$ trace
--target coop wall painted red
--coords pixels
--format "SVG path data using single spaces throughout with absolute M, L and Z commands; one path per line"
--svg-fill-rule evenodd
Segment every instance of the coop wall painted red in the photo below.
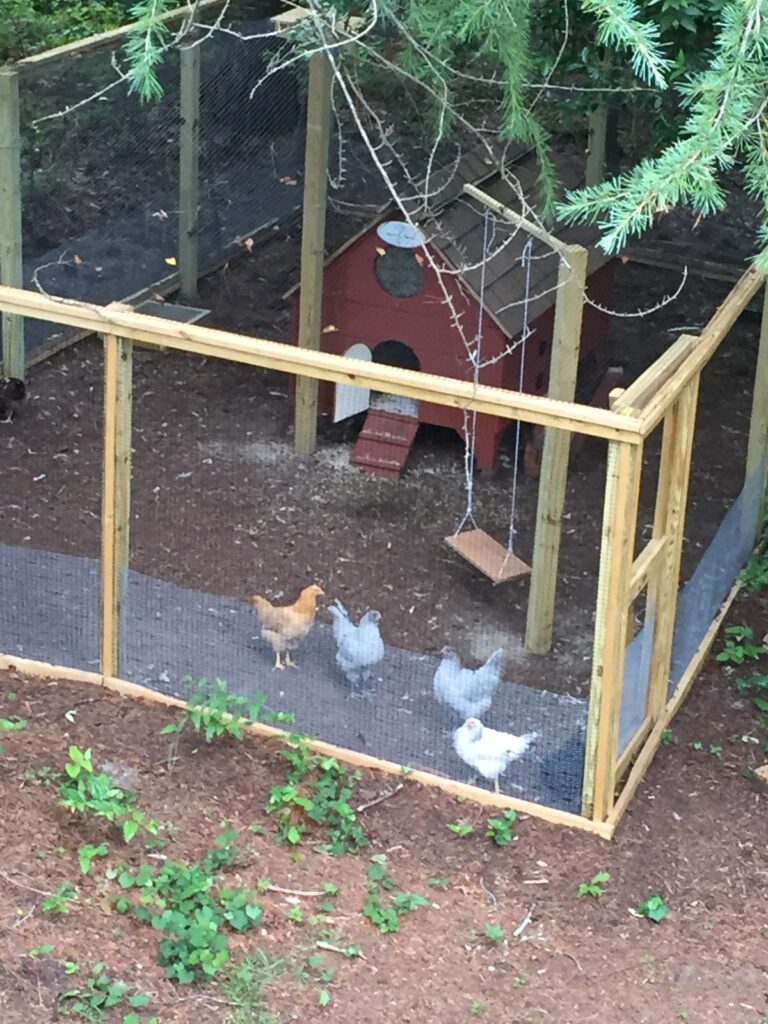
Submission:
M 363 342 L 372 349 L 381 342 L 394 339 L 408 345 L 418 357 L 422 372 L 471 381 L 472 371 L 459 331 L 452 325 L 451 312 L 434 272 L 427 266 L 425 285 L 415 297 L 403 299 L 394 298 L 380 286 L 373 271 L 378 249 L 383 245 L 373 228 L 327 265 L 324 276 L 322 350 L 343 355 L 353 344 Z M 547 393 L 549 358 L 554 316 L 553 306 L 531 325 L 534 331 L 526 346 L 524 391 L 535 394 Z M 500 437 L 509 421 L 485 414 L 478 416 L 476 443 L 477 464 L 483 469 L 492 470 Z M 467 338 L 472 339 L 477 329 L 479 302 L 463 288 L 459 276 L 443 276 Z M 521 348 L 513 353 L 482 369 L 480 383 L 518 390 Z M 586 304 L 582 335 L 582 358 L 597 350 L 607 338 L 609 317 Z M 461 410 L 422 401 L 419 411 L 420 422 L 453 428 L 463 435 L 463 415 Z M 500 327 L 486 313 L 483 326 L 482 357 L 485 361 L 502 352 L 510 342 Z M 607 263 L 589 278 L 588 295 L 604 306 L 609 302 L 613 283 L 613 262 Z M 333 410 L 334 384 L 320 384 L 320 406 L 323 411 Z M 438 251 L 431 252 L 438 266 L 444 262 Z M 297 321 L 298 295 L 294 312 Z

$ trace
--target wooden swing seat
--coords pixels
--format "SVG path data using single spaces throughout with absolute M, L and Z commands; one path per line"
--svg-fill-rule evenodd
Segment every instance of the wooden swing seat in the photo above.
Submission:
M 472 529 L 444 538 L 448 546 L 491 580 L 494 585 L 529 574 L 532 569 L 514 554 L 510 553 L 497 541 L 483 530 Z

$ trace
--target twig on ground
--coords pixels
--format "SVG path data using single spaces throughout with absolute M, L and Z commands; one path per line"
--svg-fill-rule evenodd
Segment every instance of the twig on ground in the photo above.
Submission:
M 13 927 L 17 928 L 21 926 L 28 920 L 32 917 L 38 907 L 36 902 L 29 911 L 15 922 Z
M 523 919 L 512 934 L 514 938 L 520 938 L 532 920 L 532 917 L 535 906 L 534 904 L 529 910 Z
M 494 907 L 497 905 L 497 899 L 495 895 L 491 890 L 487 888 L 481 876 L 479 880 L 481 887 L 491 903 L 492 903 Z
M 13 879 L 0 870 L 0 878 L 2 878 L 10 884 L 45 897 L 49 897 L 53 894 L 49 891 L 44 891 L 24 883 L 19 882 Z
M 356 813 L 361 813 L 377 805 L 394 796 L 404 788 L 404 783 L 400 782 L 392 789 L 386 791 L 376 798 L 364 804 L 360 805 L 356 808 Z
M 272 892 L 287 895 L 302 897 L 319 897 L 327 895 L 326 891 L 306 890 L 297 890 L 274 885 L 269 885 L 266 889 L 267 892 Z
M 318 940 L 316 943 L 317 948 L 336 953 L 352 959 L 359 959 L 367 961 L 367 959 L 362 952 L 358 951 L 352 955 L 345 949 L 325 941 Z

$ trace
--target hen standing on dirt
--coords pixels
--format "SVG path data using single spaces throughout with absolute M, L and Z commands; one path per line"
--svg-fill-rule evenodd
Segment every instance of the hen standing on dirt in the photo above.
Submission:
M 0 378 L 0 423 L 10 423 L 19 409 L 26 396 L 26 386 L 23 380 L 16 378 Z

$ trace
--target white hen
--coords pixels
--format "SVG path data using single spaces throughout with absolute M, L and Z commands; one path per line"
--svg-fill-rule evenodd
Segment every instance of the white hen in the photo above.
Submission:
M 442 659 L 433 678 L 433 688 L 436 699 L 442 703 L 448 705 L 464 719 L 481 717 L 489 710 L 500 682 L 503 662 L 503 648 L 494 651 L 482 666 L 475 670 L 463 667 L 455 648 L 445 647 L 441 651 Z
M 383 659 L 385 650 L 379 629 L 381 614 L 376 610 L 369 610 L 361 618 L 357 626 L 352 623 L 346 610 L 340 601 L 336 600 L 329 610 L 334 620 L 333 628 L 337 649 L 336 659 L 337 663 L 352 687 L 350 697 L 364 697 L 364 688 L 375 666 Z
M 484 727 L 478 719 L 468 718 L 461 727 L 455 731 L 453 741 L 455 751 L 462 760 L 485 778 L 494 782 L 496 792 L 499 792 L 498 777 L 505 772 L 509 764 L 523 756 L 534 743 L 538 734 L 533 732 L 518 736 Z

